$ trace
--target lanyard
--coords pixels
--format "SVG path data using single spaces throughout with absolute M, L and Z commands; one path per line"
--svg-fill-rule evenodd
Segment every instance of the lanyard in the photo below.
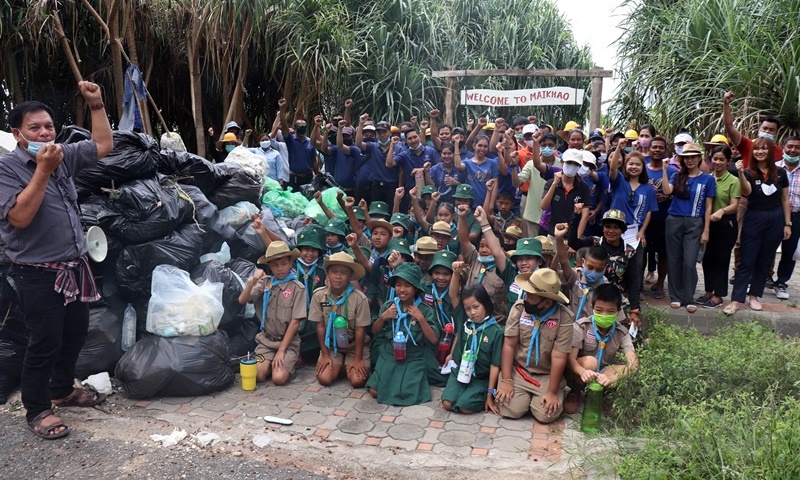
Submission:
M 437 287 L 435 283 L 432 284 L 432 292 L 436 305 L 439 323 L 442 328 L 447 324 L 451 323 L 451 318 L 445 313 L 443 301 L 445 297 L 449 291 L 449 286 L 439 295 Z
M 334 323 L 338 314 L 339 307 L 345 304 L 345 320 L 349 312 L 347 312 L 347 303 L 345 303 L 354 289 L 353 285 L 351 283 L 339 300 L 332 304 L 326 329 L 325 345 L 329 350 L 332 344 L 334 355 L 338 354 L 338 344 L 335 338 Z M 329 302 L 333 296 L 332 293 L 328 300 Z
M 292 271 L 285 278 L 280 280 L 276 280 L 273 275 L 270 280 L 265 287 L 264 291 L 262 311 L 261 320 L 261 325 L 260 327 L 262 331 L 264 330 L 267 310 L 271 294 L 273 288 L 285 283 L 291 282 L 292 280 L 296 280 L 296 276 Z
M 539 335 L 541 320 L 548 318 L 555 312 L 558 307 L 558 304 L 554 304 L 551 308 L 540 317 L 530 314 L 534 321 L 534 326 L 527 353 L 526 366 L 530 366 L 531 355 L 534 348 L 535 348 L 535 364 L 539 365 L 540 348 Z
M 318 264 L 318 259 L 313 262 L 313 263 L 310 267 L 306 267 L 299 261 L 296 262 L 297 271 L 302 275 L 305 288 L 306 292 L 306 296 L 307 312 L 310 307 L 310 300 L 313 294 L 313 289 L 309 288 L 309 278 L 313 278 L 316 269 Z M 305 268 L 309 268 L 309 270 L 305 270 Z
M 397 318 L 396 322 L 393 322 L 393 339 L 399 331 L 401 327 L 405 330 L 407 336 L 416 347 L 417 344 L 410 331 L 410 324 L 408 320 L 409 314 L 406 312 L 402 311 L 401 304 L 399 297 L 395 297 L 393 300 L 397 310 Z M 422 300 L 421 298 L 417 298 L 414 303 L 414 306 L 419 306 Z
M 473 354 L 477 362 L 480 346 L 483 342 L 485 338 L 485 334 L 484 330 L 490 326 L 497 323 L 495 317 L 491 317 L 479 326 L 478 326 L 473 322 L 469 321 L 465 321 L 464 326 L 464 332 L 466 336 L 462 353 L 467 350 L 467 342 L 471 343 L 469 349 Z M 477 375 L 474 368 L 473 370 L 473 376 Z M 471 323 L 473 327 L 469 327 Z M 479 339 L 479 334 L 481 334 Z
M 601 368 L 601 361 L 603 356 L 604 350 L 607 344 L 611 339 L 616 329 L 616 321 L 612 326 L 611 330 L 607 336 L 601 338 L 599 333 L 593 316 L 592 315 L 591 323 L 595 337 L 598 343 L 597 366 L 597 372 L 599 372 Z

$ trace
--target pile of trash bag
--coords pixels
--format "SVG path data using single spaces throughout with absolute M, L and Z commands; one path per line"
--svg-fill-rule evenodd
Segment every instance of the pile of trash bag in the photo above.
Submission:
M 156 174 L 159 162 L 161 158 L 158 145 L 153 138 L 147 135 L 128 131 L 113 131 L 114 149 L 106 156 L 98 161 L 95 166 L 83 169 L 78 173 L 75 179 L 77 185 L 93 193 L 99 193 L 105 188 L 113 188 L 118 187 L 123 183 L 133 180 L 151 178 Z
M 261 200 L 262 205 L 269 208 L 276 217 L 286 217 L 293 218 L 300 215 L 303 215 L 309 204 L 309 200 L 301 193 L 297 192 L 292 192 L 291 189 L 283 190 L 280 185 L 276 180 L 267 177 L 264 182 L 264 186 L 265 192 Z
M 338 202 L 337 196 L 340 189 L 336 188 L 329 188 L 322 192 L 322 201 L 326 206 L 336 217 L 346 221 L 347 219 L 347 215 L 341 207 Z M 325 225 L 328 218 L 316 200 L 309 202 L 305 210 L 305 215 L 311 218 L 321 225 Z
M 147 331 L 165 337 L 198 335 L 205 336 L 215 332 L 225 311 L 221 300 L 224 286 L 222 283 L 205 281 L 197 286 L 191 279 L 189 274 L 185 271 L 170 265 L 157 265 L 152 274 L 152 290 L 147 313 Z
M 121 346 L 123 315 L 126 304 L 120 296 L 105 296 L 100 301 L 92 303 L 89 307 L 89 325 L 87 338 L 76 362 L 75 375 L 79 378 L 84 379 L 91 375 L 102 372 L 113 372 L 118 361 L 123 354 Z
M 19 385 L 23 363 L 28 341 L 28 333 L 24 323 L 23 313 L 20 308 L 16 292 L 7 279 L 8 271 L 0 273 L 0 318 L 4 319 L 0 323 L 0 404 L 6 403 L 9 396 Z
M 227 162 L 214 165 L 216 178 L 218 182 L 213 192 L 207 195 L 210 201 L 216 205 L 220 210 L 236 204 L 241 201 L 247 201 L 260 206 L 261 192 L 262 188 L 261 179 L 249 173 L 241 166 L 237 164 Z

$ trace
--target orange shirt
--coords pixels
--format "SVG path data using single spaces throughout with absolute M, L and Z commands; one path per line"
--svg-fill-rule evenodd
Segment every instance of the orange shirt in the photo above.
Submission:
M 530 147 L 526 146 L 523 148 L 519 148 L 517 151 L 518 155 L 517 159 L 518 165 L 521 170 L 529 160 L 532 160 L 532 157 Z M 520 186 L 520 189 L 523 195 L 527 195 L 530 184 L 530 179 Z

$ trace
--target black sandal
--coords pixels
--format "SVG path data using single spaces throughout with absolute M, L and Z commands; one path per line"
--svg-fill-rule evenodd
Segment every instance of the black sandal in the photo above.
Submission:
M 51 402 L 53 406 L 62 408 L 67 407 L 93 407 L 100 404 L 105 401 L 106 395 L 98 392 L 92 386 L 87 386 L 84 388 L 75 388 L 71 394 L 62 399 Z
M 51 416 L 55 416 L 52 410 L 45 410 L 28 423 L 28 427 L 34 434 L 43 439 L 50 440 L 58 439 L 64 437 L 70 433 L 69 428 L 60 421 L 55 424 L 47 426 L 43 425 L 43 420 Z M 63 427 L 64 429 L 60 431 L 55 431 Z

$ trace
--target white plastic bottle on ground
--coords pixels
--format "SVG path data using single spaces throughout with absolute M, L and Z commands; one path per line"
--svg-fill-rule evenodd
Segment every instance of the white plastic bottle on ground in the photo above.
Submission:
M 137 317 L 136 312 L 131 303 L 129 303 L 125 310 L 123 319 L 122 330 L 122 350 L 126 351 L 136 343 L 136 337 Z

